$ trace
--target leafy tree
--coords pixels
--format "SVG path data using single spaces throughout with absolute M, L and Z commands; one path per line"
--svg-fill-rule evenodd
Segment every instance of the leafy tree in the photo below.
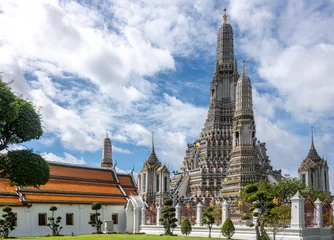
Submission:
M 213 216 L 213 207 L 209 206 L 211 207 L 207 207 L 205 213 L 204 211 L 203 216 L 204 218 L 202 219 L 202 223 L 208 227 L 209 229 L 209 238 L 211 238 L 211 232 L 212 226 L 215 222 L 215 218 Z
M 233 224 L 233 223 L 230 218 L 227 218 L 224 223 L 222 227 L 221 231 L 224 237 L 227 237 L 229 239 L 233 236 L 235 232 L 235 228 Z
M 213 208 L 213 214 L 212 214 L 215 219 L 215 221 L 218 227 L 221 223 L 222 219 L 222 207 L 219 205 L 215 205 Z
M 99 216 L 100 216 L 100 213 L 97 211 L 100 210 L 102 206 L 101 205 L 99 202 L 93 202 L 91 206 L 91 209 L 96 211 L 95 212 L 90 214 L 91 220 L 88 222 L 91 226 L 96 228 L 96 233 L 100 234 L 102 233 L 101 228 L 103 222 L 101 220 Z
M 266 225 L 267 229 L 273 233 L 273 240 L 277 239 L 276 238 L 276 234 L 281 231 L 288 227 L 289 227 L 290 222 L 291 218 L 291 207 L 282 205 L 271 209 L 265 217 Z
M 49 167 L 44 159 L 30 150 L 20 150 L 8 151 L 9 144 L 18 144 L 35 139 L 39 139 L 43 132 L 41 124 L 41 116 L 36 110 L 33 104 L 19 96 L 15 95 L 7 83 L 4 83 L 0 77 L 0 151 L 5 150 L 5 149 L 9 152 L 5 154 L 0 154 L 0 176 L 4 176 L 8 175 L 12 181 L 14 185 L 37 187 L 46 183 L 50 177 Z M 34 168 L 31 165 L 39 167 Z
M 63 228 L 60 224 L 62 218 L 59 215 L 55 220 L 54 213 L 56 210 L 57 212 L 57 207 L 53 205 L 49 209 L 52 213 L 51 217 L 48 217 L 49 223 L 47 223 L 47 227 L 48 225 L 52 231 L 52 236 L 59 236 L 59 234 L 62 228 Z
M 247 185 L 243 190 L 242 196 L 243 200 L 249 203 L 253 203 L 252 210 L 257 209 L 257 213 L 256 211 L 253 216 L 257 217 L 255 227 L 257 239 L 267 239 L 267 234 L 264 229 L 266 222 L 265 216 L 269 213 L 271 209 L 275 207 L 273 202 L 274 197 L 270 188 L 270 184 L 266 182 L 259 182 L 259 183 Z M 267 187 L 269 191 L 264 191 Z
M 191 233 L 192 229 L 191 224 L 188 218 L 185 218 L 182 223 L 181 226 L 181 232 L 182 234 L 187 236 Z
M 15 223 L 17 219 L 15 215 L 12 211 L 12 209 L 8 206 L 4 206 L 1 210 L 5 213 L 1 215 L 3 219 L 0 219 L 0 237 L 8 238 L 11 231 L 12 232 L 15 228 Z
M 165 231 L 165 235 L 172 235 L 173 233 L 173 229 L 177 226 L 176 223 L 178 220 L 174 217 L 176 216 L 175 212 L 176 210 L 173 206 L 173 201 L 172 199 L 168 199 L 163 202 L 164 208 L 162 212 L 162 218 L 159 220 L 161 221 L 163 226 L 164 226 Z

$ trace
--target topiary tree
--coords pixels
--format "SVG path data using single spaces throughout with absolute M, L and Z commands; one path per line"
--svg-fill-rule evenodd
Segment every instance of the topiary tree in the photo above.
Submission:
M 233 224 L 233 223 L 230 218 L 227 218 L 222 226 L 221 233 L 222 231 L 223 236 L 227 238 L 228 239 L 232 239 L 230 238 L 234 235 L 235 231 L 235 228 Z
M 57 212 L 57 207 L 53 205 L 49 209 L 52 213 L 51 217 L 48 217 L 48 219 L 49 223 L 47 223 L 47 227 L 48 225 L 52 231 L 52 236 L 59 236 L 59 234 L 62 228 L 63 228 L 60 224 L 62 218 L 59 215 L 55 220 L 54 213 L 56 210 Z
M 185 218 L 182 223 L 181 226 L 181 232 L 182 234 L 187 236 L 191 233 L 192 229 L 191 224 L 188 218 Z
M 175 212 L 176 210 L 173 206 L 173 201 L 172 199 L 168 199 L 163 202 L 164 208 L 162 212 L 162 218 L 159 220 L 161 221 L 163 226 L 164 226 L 165 231 L 165 235 L 172 235 L 173 233 L 173 229 L 177 226 L 176 223 L 178 220 L 174 217 L 176 216 Z
M 0 75 L 0 151 L 7 149 L 8 153 L 0 154 L 0 177 L 9 176 L 14 185 L 23 186 L 29 186 L 38 187 L 39 185 L 43 185 L 48 181 L 50 174 L 49 166 L 45 160 L 39 155 L 34 153 L 30 150 L 19 150 L 9 151 L 8 148 L 10 144 L 18 144 L 35 139 L 39 139 L 43 132 L 40 115 L 36 110 L 32 103 L 14 94 L 8 83 L 3 82 Z
M 12 209 L 8 206 L 4 206 L 1 210 L 5 213 L 1 215 L 3 219 L 0 219 L 0 237 L 8 238 L 11 231 L 12 232 L 15 228 L 15 223 L 17 219 L 15 215 L 12 211 Z
M 101 205 L 99 202 L 93 202 L 90 209 L 95 210 L 95 213 L 91 213 L 90 216 L 90 221 L 88 222 L 91 226 L 96 228 L 96 233 L 100 234 L 102 233 L 101 228 L 103 222 L 101 220 L 99 216 L 100 216 L 100 213 L 97 211 L 100 210 L 102 206 Z
M 213 207 L 207 207 L 205 213 L 204 211 L 203 216 L 204 218 L 202 219 L 202 223 L 208 227 L 209 229 L 209 238 L 211 238 L 211 232 L 212 226 L 215 222 L 215 218 L 213 216 Z

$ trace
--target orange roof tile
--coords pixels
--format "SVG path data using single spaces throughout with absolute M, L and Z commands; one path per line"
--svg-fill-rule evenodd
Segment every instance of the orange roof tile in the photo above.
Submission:
M 41 202 L 60 202 L 58 201 L 67 202 L 81 202 L 90 203 L 94 202 L 107 203 L 113 202 L 111 203 L 126 203 L 126 202 L 125 198 L 109 197 L 104 197 L 84 196 L 74 196 L 68 195 L 70 196 L 62 195 L 41 194 L 26 194 L 25 197 L 26 197 L 26 201 L 31 201 L 36 202 L 34 201 Z
M 10 193 L 15 193 L 16 191 L 15 187 L 10 185 L 11 183 L 12 182 L 8 179 L 4 178 L 0 178 L 0 193 L 5 193 L 3 192 Z
M 19 196 L 15 197 L 16 196 L 10 197 L 0 196 L 0 205 L 13 204 L 13 203 L 16 204 L 20 204 L 20 201 L 18 197 Z
M 97 193 L 110 194 L 115 194 L 122 195 L 122 193 L 118 187 L 116 186 L 118 185 L 108 184 L 98 183 L 86 182 L 76 181 L 66 180 L 50 179 L 47 183 L 47 184 L 40 186 L 39 189 L 34 188 L 30 187 L 24 188 L 23 190 L 50 191 L 72 192 Z
M 85 168 L 78 166 L 78 167 L 62 165 L 51 165 L 50 163 L 50 175 L 53 176 L 69 177 L 73 178 L 90 179 L 98 180 L 111 181 L 115 181 L 112 172 L 104 169 L 99 170 L 97 169 L 93 169 Z
M 117 176 L 119 181 L 123 188 L 124 185 L 125 186 L 133 186 L 132 177 L 130 176 L 123 175 L 119 175 Z
M 133 196 L 137 196 L 138 195 L 136 191 L 131 189 L 124 189 L 125 192 L 127 196 L 128 197 L 132 195 Z

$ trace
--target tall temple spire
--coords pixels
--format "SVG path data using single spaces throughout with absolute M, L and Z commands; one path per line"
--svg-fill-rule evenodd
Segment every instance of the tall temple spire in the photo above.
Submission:
M 107 128 L 106 137 L 104 140 L 104 142 L 102 148 L 102 160 L 101 167 L 110 168 L 113 166 L 112 159 L 112 145 L 111 141 L 109 137 L 108 129 Z
M 151 153 L 147 161 L 148 164 L 153 165 L 158 162 L 159 162 L 159 161 L 156 155 L 154 145 L 154 133 L 152 130 L 152 148 Z
M 309 152 L 306 158 L 306 159 L 309 158 L 315 162 L 321 161 L 321 157 L 318 154 L 314 145 L 314 134 L 313 127 L 311 127 L 311 144 Z
M 244 76 L 246 74 L 245 61 L 244 59 L 243 61 L 242 72 L 242 76 Z

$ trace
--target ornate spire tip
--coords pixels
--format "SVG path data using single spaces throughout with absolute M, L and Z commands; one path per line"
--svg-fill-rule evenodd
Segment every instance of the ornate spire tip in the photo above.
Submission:
M 242 73 L 243 77 L 246 73 L 245 62 L 245 60 L 243 60 L 243 61 Z
M 109 133 L 107 128 L 106 131 L 106 138 L 109 138 Z
M 224 13 L 223 18 L 225 24 L 227 21 L 228 16 L 227 13 L 226 8 L 224 9 Z

